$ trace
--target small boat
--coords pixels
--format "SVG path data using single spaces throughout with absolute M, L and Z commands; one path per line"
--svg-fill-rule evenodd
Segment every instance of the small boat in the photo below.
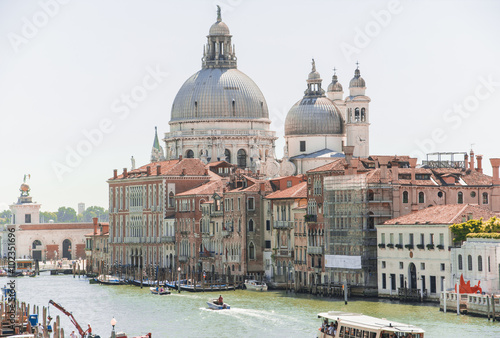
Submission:
M 325 313 L 319 313 L 317 317 L 324 320 L 323 325 L 319 330 L 318 338 L 361 337 L 379 338 L 392 337 L 400 337 L 423 338 L 425 331 L 418 327 L 408 324 L 399 323 L 394 321 L 369 316 L 361 314 L 341 312 L 339 311 L 330 311 Z M 332 329 L 328 328 L 332 325 Z
M 230 309 L 230 305 L 226 304 L 228 303 L 223 303 L 221 306 L 218 302 L 218 299 L 210 299 L 207 303 L 208 307 L 213 310 L 217 310 Z
M 268 286 L 264 282 L 260 282 L 256 280 L 245 280 L 245 282 L 244 284 L 247 290 L 258 291 L 266 291 L 268 290 Z
M 152 294 L 159 295 L 166 295 L 171 294 L 171 292 L 168 288 L 160 287 L 150 287 L 150 290 Z
M 124 281 L 118 278 L 111 275 L 99 275 L 96 279 L 100 284 L 109 285 L 119 285 L 124 284 Z

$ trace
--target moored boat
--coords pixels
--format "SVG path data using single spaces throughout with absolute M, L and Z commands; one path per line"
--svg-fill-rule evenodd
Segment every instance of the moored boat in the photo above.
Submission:
M 207 303 L 208 307 L 213 310 L 217 310 L 230 309 L 230 305 L 226 303 L 219 304 L 218 299 L 210 299 Z
M 159 295 L 166 295 L 171 294 L 171 292 L 168 288 L 160 287 L 150 287 L 150 290 L 152 294 Z
M 247 290 L 256 291 L 266 291 L 268 290 L 268 286 L 264 282 L 260 282 L 256 280 L 245 280 L 245 282 L 244 284 Z
M 337 311 L 329 311 L 331 312 L 319 313 L 318 318 L 323 318 L 323 324 L 319 331 L 318 338 L 329 338 L 333 337 L 338 338 L 364 337 L 371 338 L 390 338 L 394 337 L 423 338 L 425 331 L 422 329 L 413 325 L 401 323 L 385 319 L 360 314 Z
M 124 284 L 124 281 L 114 276 L 110 275 L 99 275 L 96 279 L 100 284 L 109 285 L 119 285 Z

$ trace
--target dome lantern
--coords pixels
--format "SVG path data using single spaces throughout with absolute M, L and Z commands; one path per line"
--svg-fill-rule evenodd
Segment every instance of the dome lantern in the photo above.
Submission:
M 209 34 L 207 37 L 207 43 L 204 49 L 202 61 L 202 68 L 236 68 L 237 64 L 237 59 L 234 51 L 234 47 L 231 43 L 231 35 L 228 26 L 221 20 L 221 11 L 220 6 L 217 5 L 217 21 L 210 27 Z

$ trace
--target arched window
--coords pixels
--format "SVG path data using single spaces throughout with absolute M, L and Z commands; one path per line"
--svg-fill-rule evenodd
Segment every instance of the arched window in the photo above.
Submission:
M 459 254 L 458 257 L 458 270 L 462 270 L 463 268 L 462 255 Z
M 190 149 L 188 150 L 187 150 L 186 154 L 186 158 L 194 158 L 194 152 Z
M 409 195 L 408 191 L 404 191 L 403 194 L 403 203 L 408 203 L 409 199 Z
M 373 190 L 369 190 L 368 193 L 368 201 L 373 201 L 374 199 L 374 194 Z
M 246 152 L 244 149 L 240 149 L 237 153 L 237 164 L 239 168 L 243 168 L 243 169 L 247 167 L 247 159 Z
M 458 192 L 457 197 L 457 203 L 459 204 L 463 204 L 463 194 L 462 192 Z
M 250 219 L 248 223 L 248 231 L 253 232 L 254 230 L 254 223 L 252 219 Z
M 472 256 L 470 255 L 468 255 L 468 270 L 471 271 L 473 270 Z
M 255 258 L 255 247 L 252 241 L 249 245 L 249 259 L 254 260 Z
M 488 201 L 488 194 L 489 193 L 485 192 L 482 194 L 483 198 L 482 204 L 486 204 L 490 203 Z
M 361 108 L 361 120 L 362 122 L 366 121 L 365 108 Z
M 423 192 L 419 192 L 418 197 L 419 203 L 424 203 L 425 197 L 424 199 L 424 194 Z
M 354 119 L 355 122 L 359 122 L 360 120 L 360 112 L 359 108 L 355 108 Z
M 482 271 L 483 270 L 482 267 L 482 257 L 480 254 L 478 257 L 478 271 Z
M 227 149 L 225 149 L 224 154 L 225 158 L 224 160 L 230 163 L 231 163 L 231 152 Z
M 37 246 L 41 246 L 42 244 L 40 240 L 36 240 L 34 241 L 33 241 L 32 245 L 32 249 L 37 249 Z
M 174 206 L 175 201 L 174 198 L 174 193 L 171 191 L 168 196 L 168 200 L 169 208 L 173 208 Z

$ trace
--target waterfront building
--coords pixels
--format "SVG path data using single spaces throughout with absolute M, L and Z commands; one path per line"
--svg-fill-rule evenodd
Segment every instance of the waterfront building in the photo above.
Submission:
M 272 256 L 270 276 L 272 281 L 278 285 L 291 287 L 293 282 L 299 280 L 295 270 L 297 257 L 305 257 L 305 250 L 303 242 L 299 250 L 296 240 L 295 232 L 299 233 L 297 219 L 304 218 L 304 211 L 303 207 L 307 204 L 307 182 L 301 182 L 293 186 L 270 194 L 265 198 L 271 201 L 272 219 L 272 235 L 271 240 L 266 241 L 266 249 L 272 248 Z
M 378 288 L 378 296 L 383 297 L 404 297 L 415 300 L 422 299 L 439 300 L 441 292 L 452 287 L 455 279 L 460 277 L 458 273 L 464 273 L 465 280 L 477 281 L 480 277 L 477 273 L 483 270 L 475 264 L 476 269 L 463 269 L 463 263 L 459 261 L 457 270 L 457 259 L 452 259 L 452 252 L 470 252 L 469 245 L 465 248 L 454 248 L 453 237 L 450 229 L 451 225 L 473 219 L 488 219 L 496 214 L 478 205 L 464 204 L 449 204 L 429 207 L 419 211 L 392 219 L 377 226 Z M 479 257 L 488 257 L 485 250 L 479 252 L 473 249 L 475 263 Z M 493 275 L 489 272 L 490 280 Z
M 109 253 L 109 223 L 99 223 L 97 217 L 93 219 L 93 231 L 85 235 L 86 268 L 88 272 L 107 273 L 107 268 L 112 266 Z

